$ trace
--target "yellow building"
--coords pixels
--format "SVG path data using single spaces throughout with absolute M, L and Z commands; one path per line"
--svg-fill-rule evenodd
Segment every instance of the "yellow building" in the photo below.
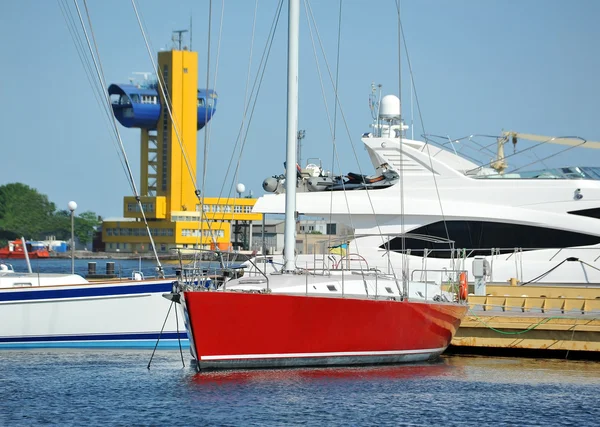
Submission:
M 233 239 L 231 222 L 237 221 L 250 222 L 262 220 L 262 214 L 251 213 L 257 199 L 243 198 L 205 198 L 203 208 L 198 203 L 193 211 L 175 211 L 171 212 L 168 219 L 153 219 L 157 211 L 156 206 L 143 198 L 144 209 L 156 247 L 159 252 L 165 252 L 174 248 L 200 248 L 207 249 L 214 248 L 216 244 L 223 250 L 230 250 Z M 150 250 L 150 243 L 145 224 L 140 220 L 141 216 L 134 198 L 125 198 L 125 221 L 104 221 L 102 233 L 106 252 L 145 252 Z
M 136 127 L 141 129 L 141 156 L 140 201 L 158 252 L 164 252 L 174 248 L 207 248 L 218 246 L 222 249 L 229 249 L 232 240 L 231 221 L 260 221 L 263 215 L 250 213 L 257 199 L 239 198 L 206 198 L 202 201 L 198 198 L 196 177 L 197 133 L 215 113 L 217 97 L 213 90 L 198 90 L 198 53 L 184 50 L 159 51 L 158 58 L 158 74 L 168 95 L 166 100 L 156 85 L 111 85 L 109 89 L 114 113 L 121 124 L 127 127 Z M 150 242 L 138 200 L 132 196 L 125 196 L 123 210 L 124 220 L 103 222 L 102 239 L 107 252 L 144 252 L 150 250 Z

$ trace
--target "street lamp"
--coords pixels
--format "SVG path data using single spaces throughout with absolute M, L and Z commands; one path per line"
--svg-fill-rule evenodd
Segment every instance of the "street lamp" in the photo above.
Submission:
M 68 209 L 70 210 L 71 214 L 71 273 L 74 274 L 74 213 L 77 207 L 77 203 L 74 201 L 69 201 L 68 204 Z
M 240 231 L 239 222 L 239 221 L 236 217 L 235 224 L 235 233 L 234 231 L 235 238 L 234 249 L 240 250 L 239 235 Z M 238 198 L 241 198 L 242 195 L 245 191 L 245 185 L 242 183 L 238 183 L 236 186 L 236 191 L 238 194 Z M 234 207 L 234 216 L 236 216 L 235 209 Z

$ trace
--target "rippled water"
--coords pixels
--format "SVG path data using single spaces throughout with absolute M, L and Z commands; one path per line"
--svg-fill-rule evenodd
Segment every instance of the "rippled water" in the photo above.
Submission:
M 75 273 L 84 276 L 88 274 L 88 262 L 96 262 L 96 272 L 103 275 L 106 271 L 106 264 L 110 262 L 114 263 L 115 274 L 122 277 L 131 277 L 133 271 L 141 271 L 147 276 L 156 276 L 156 262 L 152 260 L 123 259 L 117 258 L 115 259 L 76 259 L 74 267 Z M 71 273 L 71 260 L 62 258 L 51 258 L 49 259 L 31 259 L 32 272 L 61 273 Z M 11 264 L 16 272 L 27 272 L 27 265 L 25 260 L 12 259 L 4 261 Z M 174 275 L 179 263 L 176 261 L 167 260 L 162 262 L 163 268 L 167 275 Z
M 588 426 L 597 425 L 600 418 L 600 363 L 578 361 L 484 358 L 451 356 L 442 358 L 439 363 L 430 364 L 334 369 L 300 369 L 215 372 L 198 374 L 188 364 L 189 356 L 185 355 L 186 365 L 183 369 L 178 351 L 161 351 L 156 354 L 150 370 L 145 369 L 151 354 L 147 351 L 81 351 L 54 350 L 50 351 L 0 351 L 0 425 L 58 424 L 63 425 L 377 425 L 524 425 L 557 425 Z

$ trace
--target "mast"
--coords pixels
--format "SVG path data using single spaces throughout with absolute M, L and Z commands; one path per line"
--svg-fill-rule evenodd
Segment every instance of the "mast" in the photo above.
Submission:
M 298 54 L 299 22 L 299 0 L 289 0 L 288 15 L 288 71 L 287 94 L 287 117 L 286 172 L 285 192 L 286 196 L 284 240 L 284 271 L 295 271 L 295 259 L 296 205 L 296 184 L 297 180 L 296 161 L 296 153 L 298 106 Z

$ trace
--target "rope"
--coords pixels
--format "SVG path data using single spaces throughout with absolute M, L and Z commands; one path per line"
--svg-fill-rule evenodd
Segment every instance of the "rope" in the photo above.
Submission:
M 161 329 L 154 348 L 147 366 L 147 369 L 150 370 L 150 366 L 157 348 L 163 332 L 169 315 L 175 301 L 171 301 L 171 302 Z
M 469 308 L 469 313 L 489 329 L 500 334 L 507 335 L 520 335 L 528 332 L 552 320 L 557 319 L 564 319 L 567 317 L 556 316 L 552 316 L 544 319 L 529 327 L 524 330 L 520 331 L 503 331 L 495 328 L 491 326 L 486 322 L 478 316 Z M 576 325 L 573 325 L 574 329 Z
M 182 361 L 183 367 L 185 367 L 185 363 L 183 358 L 183 354 L 180 335 L 179 329 L 178 314 L 177 308 L 175 308 L 175 312 L 176 326 L 178 341 L 181 359 Z M 175 301 L 172 301 L 172 305 L 174 302 Z
M 560 266 L 561 265 L 566 262 L 570 260 L 567 258 L 561 262 L 545 272 L 538 276 L 526 282 L 521 283 L 520 286 L 523 286 L 537 281 L 545 277 Z

